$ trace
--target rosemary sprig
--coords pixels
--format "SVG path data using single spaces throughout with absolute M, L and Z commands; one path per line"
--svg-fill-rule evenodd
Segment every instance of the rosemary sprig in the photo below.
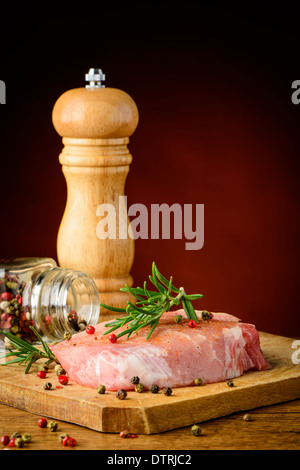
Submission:
M 55 356 L 51 351 L 49 347 L 43 340 L 34 327 L 30 326 L 30 327 L 43 346 L 44 351 L 36 348 L 27 342 L 23 340 L 8 332 L 0 331 L 7 338 L 15 349 L 10 348 L 6 348 L 10 351 L 1 356 L 0 359 L 12 356 L 16 358 L 1 364 L 2 365 L 17 363 L 20 365 L 24 363 L 25 365 L 26 363 L 25 374 L 27 374 L 31 367 L 37 360 L 42 359 L 47 359 L 46 364 L 53 362 L 59 363 L 58 359 Z
M 108 334 L 122 327 L 128 323 L 127 329 L 117 334 L 117 338 L 127 334 L 127 339 L 142 328 L 148 326 L 152 326 L 146 339 L 148 340 L 159 322 L 164 312 L 168 311 L 174 305 L 179 306 L 182 302 L 182 306 L 189 320 L 194 320 L 199 324 L 199 320 L 191 301 L 203 298 L 202 294 L 187 295 L 183 287 L 178 288 L 174 286 L 172 276 L 169 280 L 162 275 L 157 268 L 155 262 L 152 263 L 152 274 L 148 277 L 157 290 L 148 290 L 145 280 L 143 287 L 132 288 L 127 285 L 119 290 L 129 293 L 137 299 L 136 304 L 128 301 L 126 309 L 112 307 L 102 303 L 100 305 L 108 310 L 128 314 L 122 318 L 117 318 L 104 326 L 110 328 L 104 334 Z

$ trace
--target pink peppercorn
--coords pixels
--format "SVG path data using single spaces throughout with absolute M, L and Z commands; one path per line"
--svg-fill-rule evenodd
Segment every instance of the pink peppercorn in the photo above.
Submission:
M 46 378 L 46 372 L 44 371 L 39 371 L 37 374 L 38 377 L 42 379 Z
M 38 419 L 38 426 L 41 428 L 46 428 L 47 424 L 47 420 L 45 418 L 42 418 Z
M 112 343 L 116 343 L 117 341 L 117 336 L 114 334 L 110 334 L 108 337 L 109 341 Z
M 4 446 L 8 445 L 9 441 L 10 441 L 10 437 L 7 435 L 5 435 L 1 437 L 1 442 Z
M 63 385 L 67 385 L 69 380 L 67 376 L 63 375 L 60 375 L 58 378 L 59 382 Z
M 16 447 L 15 442 L 16 438 L 13 438 L 9 440 L 8 445 L 10 447 Z
M 86 329 L 86 333 L 90 334 L 94 334 L 95 332 L 95 328 L 92 326 L 87 326 Z

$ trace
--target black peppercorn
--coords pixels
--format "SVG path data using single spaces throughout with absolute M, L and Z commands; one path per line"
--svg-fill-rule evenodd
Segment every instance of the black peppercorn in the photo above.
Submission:
M 151 384 L 150 391 L 152 393 L 156 394 L 159 392 L 159 388 L 158 385 L 154 384 L 152 386 Z
M 116 396 L 118 399 L 123 400 L 127 397 L 127 392 L 123 389 L 121 389 L 117 391 Z
M 234 387 L 234 383 L 232 379 L 231 379 L 227 381 L 227 385 L 230 387 Z
M 135 385 L 139 384 L 140 380 L 139 377 L 135 376 L 134 375 L 131 379 L 131 383 Z
M 164 388 L 163 392 L 166 396 L 170 396 L 172 393 L 172 389 L 169 387 L 165 387 L 167 388 Z

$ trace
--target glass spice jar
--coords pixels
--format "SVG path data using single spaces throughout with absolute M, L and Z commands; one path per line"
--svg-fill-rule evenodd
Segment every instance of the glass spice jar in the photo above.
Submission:
M 85 329 L 87 325 L 96 325 L 98 321 L 100 312 L 100 302 L 98 290 L 92 278 L 83 272 L 58 267 L 55 261 L 50 258 L 17 258 L 13 259 L 0 259 L 0 330 L 11 333 L 30 343 L 35 343 L 39 341 L 29 326 L 33 326 L 43 339 L 47 342 L 59 341 L 64 339 L 65 332 L 72 335 Z M 0 332 L 0 348 L 4 349 L 9 346 L 9 340 Z

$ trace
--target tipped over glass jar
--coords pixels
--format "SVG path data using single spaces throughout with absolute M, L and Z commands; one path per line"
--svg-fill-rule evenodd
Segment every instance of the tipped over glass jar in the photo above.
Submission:
M 58 267 L 55 261 L 50 258 L 16 258 L 12 259 L 0 259 L 0 349 L 4 349 L 9 346 L 9 341 L 1 331 L 8 332 L 30 343 L 35 343 L 39 341 L 30 327 L 34 327 L 44 341 L 51 342 L 63 340 L 66 333 L 74 334 L 85 329 L 87 325 L 96 325 L 99 319 L 100 309 L 100 302 L 98 290 L 93 280 L 89 275 L 82 272 Z

